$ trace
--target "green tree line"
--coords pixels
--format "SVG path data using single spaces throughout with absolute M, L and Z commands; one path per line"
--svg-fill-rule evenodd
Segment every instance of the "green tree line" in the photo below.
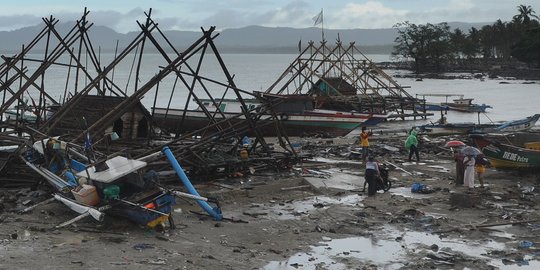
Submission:
M 519 5 L 518 14 L 514 16 L 510 22 L 504 22 L 499 19 L 491 25 L 485 25 L 479 29 L 472 27 L 466 32 L 459 29 L 451 30 L 447 23 L 432 24 L 430 23 L 417 25 L 406 21 L 399 23 L 394 26 L 398 31 L 398 35 L 395 40 L 394 55 L 414 59 L 414 70 L 418 73 L 426 71 L 444 71 L 445 67 L 453 65 L 470 65 L 476 61 L 491 59 L 499 59 L 503 60 L 514 59 L 527 63 L 530 67 L 540 67 L 540 24 L 537 16 L 531 6 Z

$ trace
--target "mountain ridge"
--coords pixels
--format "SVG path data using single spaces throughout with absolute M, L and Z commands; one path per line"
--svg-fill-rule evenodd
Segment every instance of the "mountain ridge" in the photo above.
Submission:
M 215 42 L 221 52 L 229 52 L 240 53 L 244 52 L 265 53 L 297 53 L 299 42 L 304 48 L 309 41 L 320 41 L 322 37 L 322 32 L 320 28 L 313 27 L 305 28 L 281 27 L 270 27 L 251 25 L 239 28 L 232 28 L 216 31 L 219 35 Z M 324 29 L 324 38 L 331 44 L 338 40 L 345 44 L 353 42 L 362 49 L 368 49 L 367 53 L 379 52 L 384 53 L 390 53 L 397 34 L 397 29 L 393 28 L 365 29 L 356 28 L 354 29 Z M 130 43 L 139 32 L 134 31 L 126 33 L 119 33 L 106 26 L 93 25 L 89 30 L 88 34 L 95 49 L 99 48 L 103 52 L 115 51 L 117 40 L 120 48 Z M 21 50 L 23 44 L 29 44 L 44 26 L 41 24 L 8 31 L 0 31 L 0 38 L 3 42 L 0 50 L 3 54 L 9 52 L 15 53 Z M 162 32 L 177 49 L 186 48 L 201 36 L 201 31 L 166 30 Z M 453 22 L 448 24 L 453 28 L 460 28 L 465 31 L 473 27 L 480 27 L 486 23 L 473 23 Z M 61 35 L 67 33 L 73 26 L 75 22 L 57 23 L 56 28 Z M 37 44 L 37 50 L 44 50 L 44 41 Z M 162 39 L 160 43 L 163 47 L 165 44 Z

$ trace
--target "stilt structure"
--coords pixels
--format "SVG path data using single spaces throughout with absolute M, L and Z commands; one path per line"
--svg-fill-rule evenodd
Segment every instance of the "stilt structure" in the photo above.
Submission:
M 370 60 L 352 43 L 345 47 L 339 40 L 333 47 L 327 45 L 327 41 L 323 41 L 317 46 L 312 40 L 308 45 L 273 84 L 265 92 L 282 95 L 295 94 L 305 94 L 313 97 L 317 108 L 337 110 L 355 111 L 365 113 L 388 113 L 390 118 L 425 117 L 432 114 L 417 111 L 417 106 L 421 101 L 412 96 L 389 75 L 379 68 Z
M 45 27 L 20 53 L 12 57 L 4 57 L 5 63 L 0 66 L 0 93 L 3 99 L 0 114 L 12 111 L 15 118 L 1 123 L 10 124 L 8 131 L 20 134 L 31 133 L 36 137 L 59 135 L 73 143 L 80 143 L 91 134 L 93 142 L 100 141 L 114 131 L 120 135 L 120 143 L 129 147 L 130 156 L 140 157 L 158 151 L 166 144 L 190 173 L 213 177 L 212 173 L 220 172 L 229 173 L 263 167 L 287 168 L 299 158 L 283 130 L 270 102 L 261 101 L 262 106 L 256 110 L 245 105 L 244 97 L 258 98 L 252 94 L 237 88 L 214 42 L 218 35 L 213 28 L 202 29 L 202 35 L 183 51 L 178 50 L 169 40 L 151 17 L 151 10 L 147 13 L 145 23 L 137 22 L 141 30 L 129 44 L 115 52 L 114 57 L 103 64 L 101 54 L 96 54 L 88 33 L 92 25 L 87 20 L 89 13 L 87 10 L 68 33 L 62 36 L 55 27 L 58 21 L 52 17 L 44 19 Z M 193 132 L 182 132 L 187 108 L 200 107 L 208 119 L 208 125 Z M 165 109 L 180 109 L 184 112 L 174 126 L 157 126 L 153 119 L 154 108 L 165 103 Z M 219 106 L 224 97 L 236 99 L 241 105 L 241 112 L 232 117 L 225 117 Z M 279 150 L 269 145 L 258 130 L 272 124 L 277 131 Z M 65 72 L 65 82 L 47 79 L 46 75 L 52 70 L 57 74 Z M 207 75 L 204 66 L 218 64 L 222 73 Z M 31 58 L 37 43 L 45 48 L 42 59 Z M 247 150 L 242 148 L 241 139 L 249 133 L 253 142 Z M 145 61 L 146 51 L 158 52 L 159 60 Z M 209 100 L 217 109 L 213 111 L 206 110 L 202 100 Z M 130 72 L 122 71 L 130 76 L 115 76 L 119 69 L 127 67 Z M 249 151 L 249 158 L 240 158 L 239 150 Z M 30 121 L 23 116 L 28 113 L 36 116 Z M 150 110 L 145 110 L 144 103 L 153 105 Z M 64 85 L 63 93 L 58 91 L 58 85 Z M 28 99 L 32 100 L 32 106 L 26 105 Z M 173 133 L 171 138 L 165 131 Z M 263 114 L 267 119 L 261 121 Z

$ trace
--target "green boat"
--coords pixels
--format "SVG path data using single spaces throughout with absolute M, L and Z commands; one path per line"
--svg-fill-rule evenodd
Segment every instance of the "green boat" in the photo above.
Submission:
M 489 139 L 481 135 L 470 135 L 476 145 L 489 160 L 492 166 L 498 169 L 540 170 L 540 151 L 538 147 L 538 142 L 526 142 L 523 147 L 499 142 L 495 140 Z

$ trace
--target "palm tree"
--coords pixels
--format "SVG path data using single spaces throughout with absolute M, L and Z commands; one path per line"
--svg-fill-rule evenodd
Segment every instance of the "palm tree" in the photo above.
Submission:
M 520 5 L 517 7 L 518 9 L 519 14 L 516 15 L 512 18 L 517 22 L 519 22 L 525 25 L 527 25 L 531 22 L 531 18 L 534 18 L 539 19 L 539 18 L 535 13 L 531 6 Z

